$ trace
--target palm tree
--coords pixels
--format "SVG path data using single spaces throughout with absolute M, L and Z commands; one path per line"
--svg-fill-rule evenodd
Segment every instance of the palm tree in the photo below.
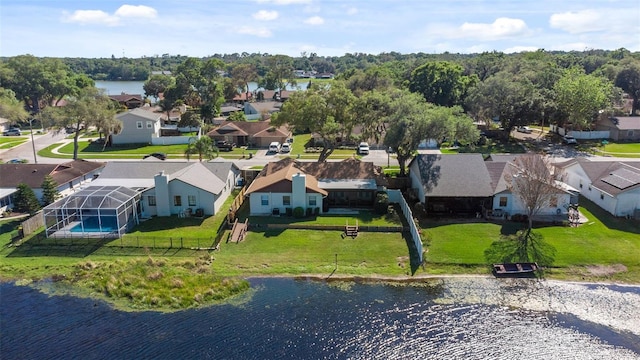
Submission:
M 190 155 L 198 154 L 200 163 L 205 155 L 209 160 L 210 159 L 218 156 L 219 150 L 214 146 L 212 141 L 210 137 L 206 136 L 203 136 L 198 139 L 192 142 L 190 141 L 185 152 L 188 161 L 190 159 Z

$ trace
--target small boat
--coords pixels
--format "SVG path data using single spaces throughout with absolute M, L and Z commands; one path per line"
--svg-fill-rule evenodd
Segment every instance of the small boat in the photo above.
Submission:
M 493 264 L 493 271 L 494 275 L 499 276 L 515 276 L 534 275 L 535 271 L 539 270 L 538 264 L 534 262 L 532 263 L 509 263 Z

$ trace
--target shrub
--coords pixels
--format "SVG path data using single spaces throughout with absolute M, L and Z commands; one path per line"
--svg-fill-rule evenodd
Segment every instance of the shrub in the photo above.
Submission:
M 316 216 L 320 214 L 320 209 L 319 207 L 315 207 L 314 210 L 314 215 L 316 215 Z
M 313 212 L 313 209 L 309 207 L 310 208 L 306 208 L 306 216 L 308 217 L 312 216 Z
M 285 210 L 286 216 L 291 217 L 293 214 L 293 209 L 290 207 L 289 207 L 285 208 Z
M 300 218 L 304 217 L 304 209 L 301 207 L 297 207 L 293 209 L 293 216 L 296 218 Z
M 389 203 L 389 198 L 387 194 L 383 192 L 379 192 L 376 197 L 376 201 L 374 207 L 374 211 L 379 214 L 385 214 L 387 211 Z

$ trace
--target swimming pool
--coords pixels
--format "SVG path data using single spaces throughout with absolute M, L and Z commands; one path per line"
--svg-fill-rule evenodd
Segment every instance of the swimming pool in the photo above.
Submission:
M 117 221 L 116 217 L 104 217 L 100 218 L 100 222 L 98 217 L 88 217 L 82 219 L 82 222 L 77 224 L 68 231 L 73 233 L 84 232 L 111 232 L 117 230 Z

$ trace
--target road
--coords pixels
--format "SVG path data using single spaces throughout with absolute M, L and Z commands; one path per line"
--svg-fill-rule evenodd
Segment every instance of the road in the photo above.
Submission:
M 36 155 L 37 161 L 34 161 L 34 153 L 30 135 L 28 137 L 28 141 L 16 147 L 5 150 L 0 150 L 0 159 L 4 162 L 14 159 L 26 159 L 30 163 L 41 163 L 58 164 L 70 161 L 67 159 L 46 158 Z M 59 142 L 65 139 L 66 135 L 64 132 L 49 131 L 49 132 L 42 134 L 33 136 L 34 140 L 36 153 L 41 150 L 51 145 Z

